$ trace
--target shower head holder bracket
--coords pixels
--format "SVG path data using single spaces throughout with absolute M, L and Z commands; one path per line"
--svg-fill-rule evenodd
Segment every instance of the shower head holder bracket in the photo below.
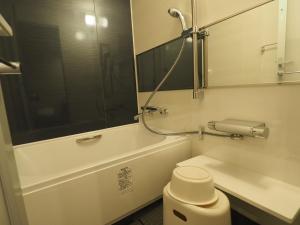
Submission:
M 189 28 L 189 29 L 183 31 L 181 35 L 182 38 L 188 38 L 192 37 L 194 33 L 193 28 Z M 198 30 L 200 31 L 196 31 L 198 40 L 203 39 L 205 39 L 208 35 L 209 37 L 209 35 L 208 31 L 204 30 Z

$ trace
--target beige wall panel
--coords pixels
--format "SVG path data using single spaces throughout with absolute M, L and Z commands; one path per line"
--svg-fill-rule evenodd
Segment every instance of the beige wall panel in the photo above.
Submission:
M 176 37 L 180 36 L 181 32 L 181 26 L 180 21 L 172 17 L 168 13 L 168 8 L 174 7 L 180 9 L 186 17 L 188 22 L 188 25 L 191 26 L 190 0 L 182 0 L 178 1 L 170 0 L 132 0 L 133 19 L 134 31 L 136 53 L 138 54 L 161 44 L 167 42 Z

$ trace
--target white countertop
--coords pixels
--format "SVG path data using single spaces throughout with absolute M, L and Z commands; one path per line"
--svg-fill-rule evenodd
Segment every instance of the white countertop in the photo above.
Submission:
M 210 158 L 206 156 L 199 156 L 177 164 L 177 166 L 199 166 L 207 170 L 214 177 L 215 185 L 218 188 L 272 215 L 288 223 L 293 223 L 300 211 L 300 188 L 261 174 L 227 163 Z

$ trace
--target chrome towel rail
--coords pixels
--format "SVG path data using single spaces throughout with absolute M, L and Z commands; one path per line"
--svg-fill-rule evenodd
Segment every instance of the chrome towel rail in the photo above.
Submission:
M 290 71 L 292 72 L 279 71 L 278 74 L 280 76 L 293 74 L 297 74 L 300 73 L 300 71 Z
M 268 1 L 261 3 L 257 5 L 251 7 L 244 10 L 242 10 L 229 16 L 223 18 L 215 21 L 206 25 L 201 27 L 199 30 L 202 30 L 210 27 L 214 25 L 216 25 L 220 23 L 235 17 L 245 13 L 247 12 L 255 9 L 262 6 L 275 1 L 276 0 L 268 0 Z

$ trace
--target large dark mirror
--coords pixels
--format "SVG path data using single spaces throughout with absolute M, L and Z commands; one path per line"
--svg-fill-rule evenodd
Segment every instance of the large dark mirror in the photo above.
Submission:
M 22 65 L 22 76 L 8 76 L 1 79 L 12 137 L 15 145 L 52 138 L 132 123 L 137 112 L 137 108 L 131 16 L 130 0 L 39 0 L 1 0 L 7 17 L 15 32 L 15 37 L 6 42 L 4 46 L 13 46 L 8 49 L 3 49 L 1 44 L 1 52 L 14 61 L 20 61 Z
M 139 92 L 146 92 L 153 91 L 169 70 L 173 64 L 176 58 L 181 47 L 182 41 L 182 37 L 171 41 L 162 45 L 137 55 L 138 81 L 139 88 Z M 170 90 L 174 90 L 193 89 L 193 56 L 192 39 L 187 37 L 184 50 L 182 55 L 179 61 L 174 70 L 168 79 L 165 83 L 160 90 L 163 91 Z M 200 39 L 199 42 L 199 65 L 201 65 L 201 54 Z M 200 69 L 201 72 L 201 66 Z

